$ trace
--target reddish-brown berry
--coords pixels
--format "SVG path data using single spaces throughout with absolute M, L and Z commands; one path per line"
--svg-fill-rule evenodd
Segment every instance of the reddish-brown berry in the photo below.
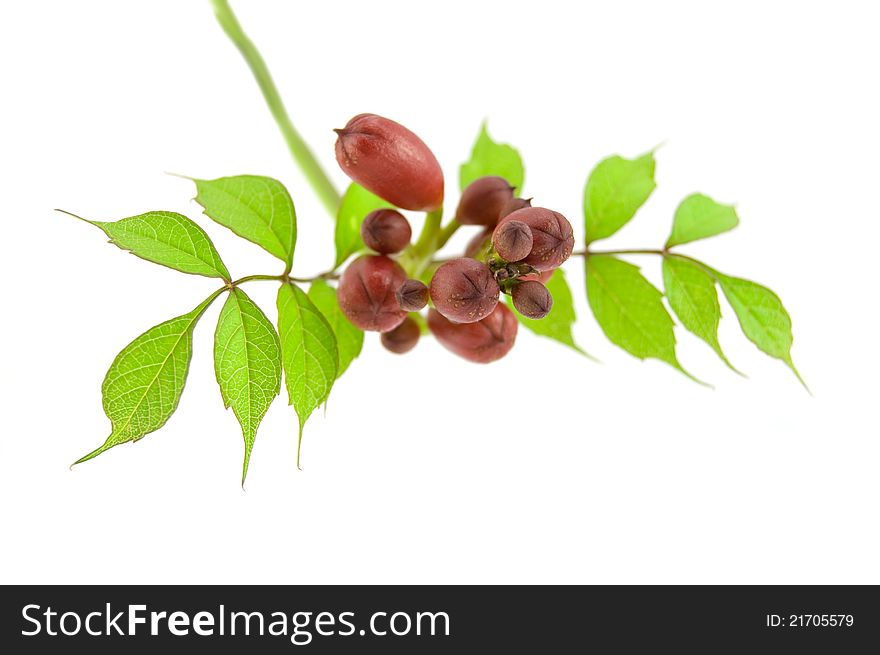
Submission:
M 508 353 L 513 346 L 517 331 L 517 320 L 511 311 L 503 304 L 498 304 L 493 312 L 478 322 L 465 324 L 455 323 L 447 319 L 434 309 L 430 310 L 428 316 L 428 327 L 440 344 L 452 352 L 469 361 L 479 363 L 488 363 L 499 359 Z
M 570 223 L 562 214 L 548 209 L 537 207 L 528 207 L 516 211 L 503 218 L 498 226 L 510 221 L 521 221 L 530 227 L 533 235 L 533 245 L 531 253 L 521 261 L 540 271 L 546 271 L 555 269 L 568 259 L 572 252 L 574 245 L 573 231 Z
M 518 197 L 513 197 L 505 205 L 500 214 L 500 218 L 503 218 L 513 212 L 527 207 L 531 207 L 531 198 L 527 199 Z
M 397 354 L 403 354 L 413 349 L 418 342 L 421 335 L 421 330 L 417 322 L 408 316 L 401 324 L 392 330 L 381 334 L 381 344 L 388 350 Z
M 488 266 L 476 260 L 467 258 L 460 258 L 445 263 L 438 268 L 430 283 L 430 297 L 437 311 L 450 320 L 460 323 L 472 323 L 482 319 L 491 313 L 498 303 L 500 289 Z
M 378 209 L 368 214 L 364 219 L 361 225 L 361 235 L 364 242 L 367 247 L 382 254 L 392 254 L 400 252 L 409 244 L 412 234 L 411 226 L 405 217 L 397 211 L 390 209 Z
M 533 249 L 533 235 L 530 227 L 521 221 L 511 220 L 499 225 L 494 231 L 492 237 L 493 246 L 496 252 L 504 261 L 515 262 L 525 259 Z
M 492 227 L 496 225 L 505 206 L 513 197 L 513 187 L 503 178 L 496 176 L 488 176 L 476 179 L 464 189 L 456 211 L 455 219 L 460 223 L 467 225 L 483 225 Z
M 516 309 L 524 316 L 531 319 L 540 319 L 546 317 L 552 307 L 553 301 L 551 295 L 544 285 L 537 281 L 516 282 L 511 291 L 512 300 Z
M 442 171 L 436 157 L 421 139 L 405 127 L 389 119 L 373 114 L 360 114 L 351 119 L 343 129 L 337 129 L 336 158 L 343 171 L 353 180 L 373 193 L 400 208 L 419 211 L 432 211 L 443 205 L 444 183 Z
M 411 279 L 407 279 L 396 292 L 396 296 L 401 309 L 408 312 L 412 312 L 419 311 L 427 305 L 428 297 L 428 289 L 426 285 L 419 280 Z
M 401 309 L 398 303 L 395 291 L 406 281 L 406 274 L 397 263 L 385 256 L 369 255 L 358 258 L 351 263 L 340 278 L 337 295 L 340 307 L 350 322 L 360 329 L 374 331 L 385 332 L 393 329 L 402 323 L 406 317 L 406 312 Z

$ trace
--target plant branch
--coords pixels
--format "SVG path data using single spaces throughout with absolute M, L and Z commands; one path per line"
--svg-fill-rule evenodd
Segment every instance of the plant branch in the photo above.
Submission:
M 340 195 L 311 150 L 294 127 L 264 60 L 254 44 L 245 33 L 230 6 L 228 0 L 212 0 L 215 15 L 223 30 L 236 46 L 246 61 L 281 132 L 293 157 L 331 217 L 335 217 L 340 200 Z

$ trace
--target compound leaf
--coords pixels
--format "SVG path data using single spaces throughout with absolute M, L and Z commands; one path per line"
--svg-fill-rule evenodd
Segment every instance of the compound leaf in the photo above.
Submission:
M 304 291 L 294 284 L 282 284 L 277 294 L 278 323 L 284 373 L 290 404 L 294 406 L 299 419 L 299 435 L 297 458 L 298 466 L 303 428 L 311 413 L 326 400 L 337 376 L 339 357 L 335 335 L 330 325 Z
M 204 208 L 204 213 L 218 223 L 226 227 L 239 236 L 256 244 L 283 261 L 289 270 L 291 265 L 297 237 L 296 214 L 294 204 L 287 190 L 279 181 L 269 177 L 248 175 L 243 175 L 210 180 L 194 179 L 197 189 L 196 201 Z
M 522 191 L 524 180 L 524 166 L 519 152 L 510 145 L 495 142 L 490 136 L 487 129 L 487 122 L 483 121 L 480 131 L 472 149 L 470 159 L 461 165 L 459 173 L 460 189 L 462 190 L 478 178 L 490 175 L 499 176 L 507 180 L 510 185 L 515 187 L 518 192 Z
M 666 297 L 672 310 L 685 328 L 708 344 L 724 362 L 728 367 L 737 372 L 722 351 L 718 338 L 718 327 L 721 316 L 720 306 L 714 280 L 707 272 L 696 263 L 671 255 L 663 258 L 662 270 Z
M 337 214 L 334 237 L 336 249 L 336 259 L 335 266 L 339 266 L 354 253 L 365 248 L 360 232 L 361 224 L 366 215 L 376 209 L 393 207 L 392 205 L 359 185 L 352 182 L 343 196 Z
M 214 356 L 215 372 L 225 407 L 231 407 L 241 427 L 245 445 L 245 451 L 242 474 L 242 484 L 246 476 L 250 457 L 258 427 L 274 399 L 280 393 L 281 373 L 281 353 L 279 339 L 273 325 L 255 303 L 240 288 L 234 288 L 230 293 L 220 314 L 215 334 Z
M 696 193 L 686 197 L 679 205 L 675 212 L 672 231 L 666 245 L 667 248 L 714 236 L 733 229 L 738 225 L 739 220 L 734 206 L 721 204 L 705 195 Z
M 586 243 L 590 243 L 613 235 L 631 219 L 652 193 L 656 185 L 654 178 L 655 164 L 653 151 L 634 159 L 626 159 L 616 155 L 606 158 L 595 167 L 588 178 L 585 188 L 583 201 L 586 233 Z
M 310 285 L 308 296 L 323 315 L 333 330 L 337 343 L 339 358 L 337 380 L 345 372 L 353 360 L 360 355 L 364 340 L 364 332 L 356 327 L 345 317 L 338 303 L 336 290 L 323 280 L 317 279 Z
M 112 425 L 111 433 L 103 445 L 78 460 L 74 464 L 89 460 L 119 444 L 140 439 L 163 426 L 177 408 L 185 383 L 192 352 L 193 330 L 199 318 L 220 292 L 218 290 L 190 313 L 172 319 L 149 329 L 129 344 L 118 354 L 107 373 L 102 386 L 103 408 Z
M 638 267 L 610 255 L 593 255 L 586 258 L 586 283 L 588 300 L 592 311 L 603 331 L 610 341 L 639 359 L 656 358 L 669 364 L 689 377 L 694 378 L 681 367 L 676 355 L 673 322 L 662 302 L 662 295 L 640 272 Z

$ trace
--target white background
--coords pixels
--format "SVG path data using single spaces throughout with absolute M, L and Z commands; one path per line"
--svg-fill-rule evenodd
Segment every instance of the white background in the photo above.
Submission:
M 56 206 L 104 221 L 162 208 L 200 218 L 234 275 L 279 272 L 276 260 L 200 216 L 191 184 L 164 171 L 207 177 L 246 173 L 274 175 L 290 186 L 299 214 L 298 275 L 324 271 L 332 257 L 331 222 L 293 164 L 240 56 L 215 24 L 208 2 L 9 2 L 0 17 L 3 319 L 1 323 L 2 582 L 306 582 L 879 583 L 876 273 L 880 113 L 876 77 L 880 48 L 871 3 L 516 2 L 426 4 L 409 2 L 236 2 L 240 18 L 265 55 L 294 119 L 340 187 L 346 182 L 332 159 L 333 129 L 363 110 L 388 115 L 408 125 L 432 146 L 448 174 L 449 208 L 456 204 L 457 172 L 485 116 L 495 137 L 518 146 L 527 164 L 527 194 L 569 216 L 581 235 L 580 193 L 588 170 L 605 155 L 637 155 L 659 143 L 656 192 L 634 221 L 606 243 L 608 247 L 658 247 L 665 239 L 677 201 L 694 190 L 737 205 L 743 223 L 734 233 L 684 248 L 723 271 L 759 280 L 780 293 L 795 322 L 794 358 L 815 394 L 810 397 L 783 365 L 760 354 L 741 336 L 726 304 L 720 335 L 727 354 L 750 378 L 733 376 L 704 344 L 680 332 L 682 362 L 716 389 L 702 389 L 660 362 L 639 362 L 607 342 L 587 311 L 578 261 L 568 266 L 580 313 L 577 338 L 603 365 L 524 333 L 510 357 L 488 368 L 469 365 L 427 340 L 406 358 L 385 354 L 375 337 L 332 393 L 326 418 L 317 412 L 306 428 L 302 472 L 295 468 L 295 418 L 283 395 L 268 412 L 257 441 L 245 492 L 239 486 L 242 441 L 233 413 L 223 410 L 211 363 L 214 305 L 198 327 L 191 373 L 179 410 L 162 430 L 70 471 L 68 464 L 103 442 L 110 428 L 101 408 L 100 383 L 116 352 L 147 327 L 192 309 L 217 283 L 152 265 L 112 247 L 98 230 L 51 211 Z M 247 290 L 273 314 L 274 285 L 259 282 Z M 659 261 L 635 259 L 658 282 Z

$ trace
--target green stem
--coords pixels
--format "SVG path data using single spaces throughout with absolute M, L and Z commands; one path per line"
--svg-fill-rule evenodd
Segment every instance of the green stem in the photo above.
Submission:
M 340 195 L 308 146 L 294 127 L 264 60 L 253 43 L 244 32 L 227 0 L 211 0 L 217 20 L 227 35 L 237 47 L 246 61 L 281 132 L 294 159 L 311 185 L 330 215 L 335 218 L 340 200 Z
M 440 230 L 437 240 L 437 249 L 439 249 L 446 245 L 446 244 L 452 236 L 462 225 L 456 220 L 452 219 L 449 223 Z
M 657 255 L 665 257 L 671 257 L 687 261 L 696 265 L 702 269 L 712 277 L 716 279 L 720 276 L 719 272 L 697 259 L 677 252 L 673 252 L 668 249 L 630 249 L 608 250 L 590 250 L 589 248 L 582 251 L 577 251 L 572 253 L 573 256 L 610 255 Z

